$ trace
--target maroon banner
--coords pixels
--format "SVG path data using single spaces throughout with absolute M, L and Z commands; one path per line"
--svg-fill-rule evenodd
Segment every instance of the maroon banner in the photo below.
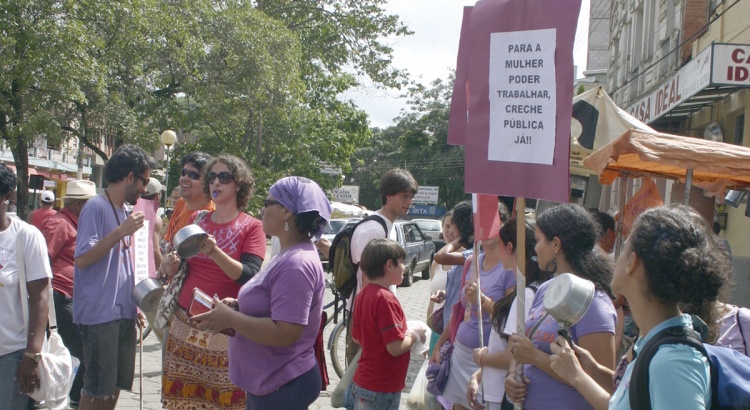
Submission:
M 460 35 L 455 76 L 451 101 L 448 133 L 447 138 L 447 143 L 453 145 L 466 145 L 466 133 L 468 117 L 468 85 L 467 76 L 470 50 L 469 37 L 470 18 L 473 7 L 467 5 L 463 10 L 463 17 Z
M 469 112 L 466 140 L 466 177 L 465 188 L 467 192 L 535 198 L 568 203 L 569 192 L 570 130 L 573 89 L 573 47 L 581 0 L 485 0 L 477 2 L 471 13 L 468 41 L 471 46 L 468 58 Z

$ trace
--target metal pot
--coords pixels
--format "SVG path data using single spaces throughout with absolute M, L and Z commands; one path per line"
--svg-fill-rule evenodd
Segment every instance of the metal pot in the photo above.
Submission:
M 155 312 L 158 306 L 160 300 L 164 292 L 164 288 L 162 282 L 154 278 L 146 278 L 139 282 L 134 288 L 131 296 L 134 303 L 136 303 L 141 310 L 145 312 Z
M 574 325 L 583 317 L 589 308 L 593 300 L 595 293 L 595 287 L 592 282 L 569 273 L 563 273 L 552 280 L 545 293 L 543 303 L 544 307 L 551 316 L 555 318 L 560 325 L 566 328 Z
M 199 226 L 195 224 L 190 224 L 179 230 L 175 235 L 173 241 L 173 247 L 181 258 L 189 258 L 198 254 L 199 252 L 202 239 L 208 236 L 204 230 Z

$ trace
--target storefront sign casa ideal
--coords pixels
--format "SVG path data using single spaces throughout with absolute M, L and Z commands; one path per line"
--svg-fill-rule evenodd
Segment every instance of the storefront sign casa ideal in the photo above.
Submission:
M 702 51 L 675 74 L 646 96 L 626 109 L 630 114 L 647 124 L 661 117 L 685 101 L 709 86 L 750 86 L 750 45 L 726 44 L 715 43 Z

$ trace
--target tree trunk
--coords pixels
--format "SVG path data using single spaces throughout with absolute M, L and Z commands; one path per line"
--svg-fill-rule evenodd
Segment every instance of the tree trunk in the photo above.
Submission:
M 29 183 L 28 166 L 29 162 L 28 157 L 28 147 L 23 136 L 18 136 L 15 146 L 11 148 L 14 159 L 18 181 L 16 205 L 17 205 L 17 216 L 23 220 L 26 220 L 28 212 L 29 211 L 27 206 L 28 200 L 28 189 Z

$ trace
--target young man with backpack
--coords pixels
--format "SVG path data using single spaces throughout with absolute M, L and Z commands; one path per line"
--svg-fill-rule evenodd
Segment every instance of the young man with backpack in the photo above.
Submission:
M 392 224 L 400 217 L 406 215 L 418 190 L 418 183 L 409 171 L 395 167 L 384 174 L 380 181 L 381 208 L 374 214 L 364 220 L 357 225 L 351 235 L 350 249 L 351 253 L 351 262 L 358 266 L 364 249 L 373 239 L 396 239 L 396 233 Z M 367 278 L 358 267 L 356 286 L 348 300 L 348 310 L 352 311 L 354 298 L 358 292 L 367 282 Z M 359 349 L 358 345 L 351 340 L 351 326 L 347 327 L 347 344 L 346 355 L 347 363 L 351 362 Z M 389 288 L 395 295 L 397 286 L 393 285 Z

